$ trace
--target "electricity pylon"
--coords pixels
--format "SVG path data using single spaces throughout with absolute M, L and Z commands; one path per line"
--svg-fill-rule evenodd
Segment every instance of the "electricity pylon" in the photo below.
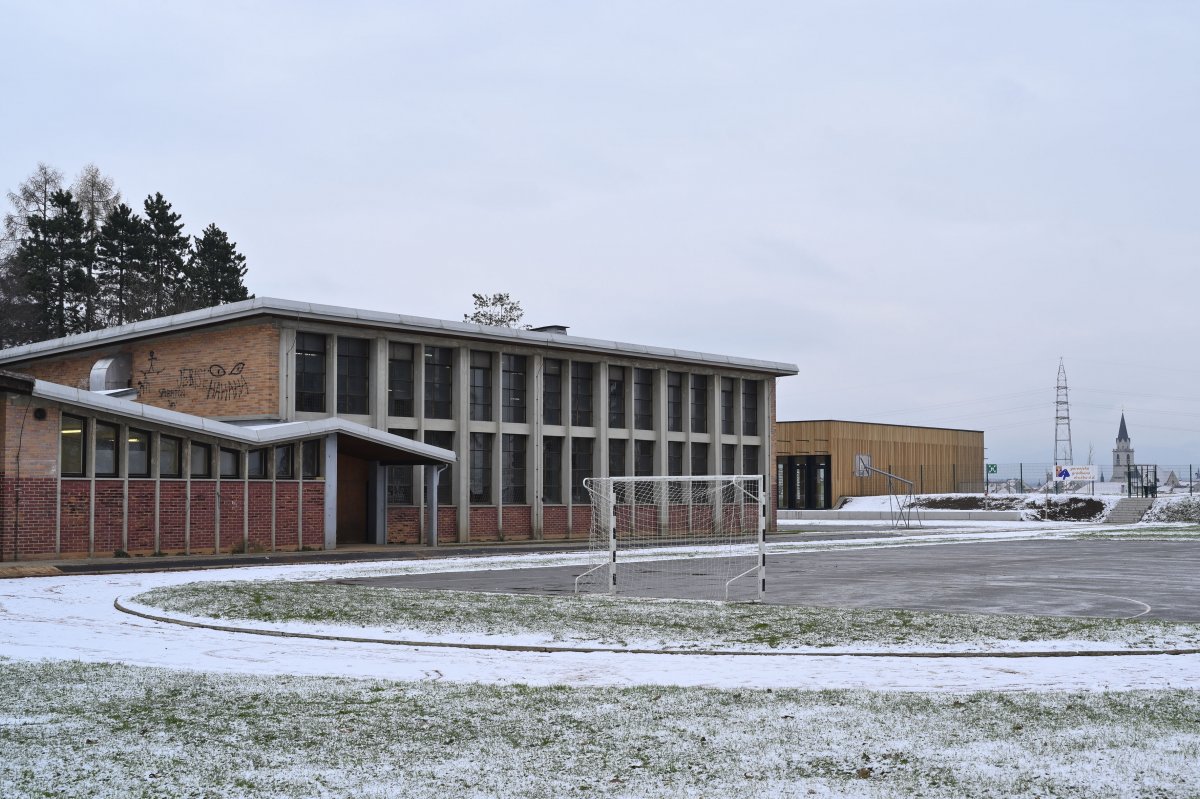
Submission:
M 1059 465 L 1071 465 L 1073 461 L 1068 394 L 1067 379 L 1063 360 L 1060 356 L 1060 362 L 1058 372 L 1056 402 L 1056 419 L 1054 464 Z

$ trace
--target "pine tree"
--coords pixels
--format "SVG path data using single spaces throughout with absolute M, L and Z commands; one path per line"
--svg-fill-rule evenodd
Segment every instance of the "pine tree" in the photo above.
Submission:
M 230 242 L 227 234 L 211 223 L 194 242 L 194 250 L 188 261 L 186 272 L 189 298 L 192 304 L 190 309 L 203 308 L 248 299 L 249 295 L 243 280 L 247 270 L 244 256 L 237 252 L 236 242 Z
M 124 204 L 120 203 L 110 209 L 98 232 L 96 249 L 99 302 L 103 324 L 120 325 L 143 317 L 144 299 L 148 293 L 149 232 L 145 221 Z
M 137 318 L 153 318 L 174 312 L 178 304 L 183 304 L 185 289 L 183 275 L 185 256 L 189 249 L 189 238 L 182 233 L 183 226 L 179 214 L 173 212 L 171 204 L 164 199 L 160 192 L 146 198 L 144 205 L 148 229 L 147 294 L 143 299 L 144 306 Z
M 524 313 L 519 302 L 512 299 L 508 293 L 498 293 L 490 295 L 473 293 L 474 309 L 472 313 L 464 315 L 464 322 L 471 322 L 483 325 L 514 328 L 521 327 L 521 323 Z
M 16 190 L 6 193 L 13 210 L 4 216 L 4 235 L 0 245 L 0 254 L 12 254 L 29 232 L 28 219 L 35 214 L 48 219 L 52 213 L 50 198 L 57 191 L 62 190 L 63 172 L 40 162 L 35 170 Z
M 88 288 L 84 264 L 88 256 L 86 225 L 79 206 L 69 191 L 55 191 L 50 198 L 50 216 L 33 214 L 27 219 L 28 234 L 20 243 L 16 256 L 17 301 L 42 310 L 26 331 L 30 340 L 56 338 L 83 331 L 82 310 Z
M 93 164 L 88 164 L 81 171 L 72 185 L 72 191 L 79 204 L 87 227 L 88 251 L 84 264 L 88 288 L 84 302 L 83 323 L 86 330 L 94 330 L 104 325 L 103 315 L 98 308 L 98 285 L 96 273 L 97 265 L 96 245 L 99 229 L 110 209 L 120 202 L 120 194 L 115 190 L 112 178 L 106 176 Z

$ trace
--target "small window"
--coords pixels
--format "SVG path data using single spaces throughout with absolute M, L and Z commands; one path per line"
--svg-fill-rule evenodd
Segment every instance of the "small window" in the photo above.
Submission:
M 159 478 L 182 478 L 182 441 L 174 437 L 159 435 Z
M 222 479 L 239 479 L 241 476 L 241 455 L 240 451 L 231 449 L 221 448 L 219 453 L 220 469 L 220 475 Z
M 326 384 L 326 337 L 322 334 L 302 332 L 296 332 L 296 411 L 324 413 L 326 407 L 325 398 Z
M 71 416 L 64 414 L 61 419 L 60 448 L 61 472 L 62 476 L 84 476 L 86 471 L 86 421 L 82 418 Z
M 275 479 L 280 480 L 289 480 L 294 478 L 294 445 L 288 444 L 274 447 L 275 469 Z
M 321 476 L 321 457 L 322 451 L 320 439 L 314 439 L 303 442 L 301 446 L 302 466 L 302 478 L 307 479 L 313 479 Z
M 249 452 L 247 458 L 247 474 L 250 479 L 266 479 L 268 476 L 267 470 L 268 458 L 268 449 L 256 449 Z
M 114 477 L 119 475 L 119 426 L 110 424 L 98 422 L 95 425 L 95 476 L 100 477 Z
M 190 473 L 192 478 L 197 479 L 209 478 L 212 474 L 211 470 L 212 466 L 211 461 L 211 449 L 210 445 L 192 441 L 190 445 Z
M 127 436 L 128 477 L 146 478 L 150 476 L 150 448 L 151 434 L 146 431 L 130 429 Z

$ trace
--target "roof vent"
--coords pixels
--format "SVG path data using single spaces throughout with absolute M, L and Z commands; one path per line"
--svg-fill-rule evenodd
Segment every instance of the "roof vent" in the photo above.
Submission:
M 91 369 L 89 379 L 89 390 L 94 392 L 124 389 L 131 387 L 132 359 L 131 354 L 125 353 L 119 355 L 98 360 Z
M 564 325 L 547 325 L 543 326 L 528 328 L 532 332 L 539 332 L 566 335 L 569 327 Z

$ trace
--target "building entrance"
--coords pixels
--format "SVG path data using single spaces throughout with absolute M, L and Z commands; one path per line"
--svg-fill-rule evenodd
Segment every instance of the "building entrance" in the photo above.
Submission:
M 364 460 L 339 453 L 337 468 L 337 533 L 336 540 L 338 545 L 366 543 L 367 539 L 368 477 L 369 472 L 368 465 Z
M 779 509 L 829 509 L 832 504 L 832 482 L 830 478 L 830 455 L 809 455 L 778 457 L 777 462 L 777 500 Z

